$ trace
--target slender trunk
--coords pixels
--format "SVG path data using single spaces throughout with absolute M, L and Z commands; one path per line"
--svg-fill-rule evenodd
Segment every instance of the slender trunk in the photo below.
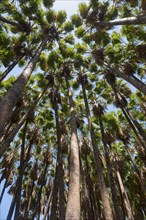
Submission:
M 5 96 L 1 99 L 0 104 L 1 113 L 0 114 L 0 134 L 2 133 L 5 126 L 9 121 L 12 113 L 12 111 L 16 104 L 20 98 L 25 87 L 30 77 L 41 54 L 47 43 L 48 39 L 48 37 L 46 37 L 38 48 L 34 56 L 25 68 L 24 70 L 8 91 Z
M 89 199 L 89 195 L 87 187 L 86 179 L 86 175 L 89 175 L 85 173 L 85 169 L 83 167 L 81 159 L 80 161 L 81 172 L 82 176 L 81 174 L 82 180 L 82 201 L 83 207 L 82 207 L 84 211 L 84 219 L 90 219 L 94 220 L 94 216 L 93 207 L 91 209 L 91 204 Z M 96 220 L 100 219 L 99 218 L 98 214 L 96 217 Z
M 25 167 L 24 166 L 24 155 L 25 139 L 27 124 L 29 122 L 26 122 L 24 129 L 24 135 L 22 139 L 22 144 L 20 160 L 20 164 L 19 173 L 18 177 L 16 181 L 16 186 L 15 195 L 14 193 L 13 197 L 9 211 L 7 218 L 7 220 L 11 220 L 14 210 L 14 209 L 16 205 L 14 220 L 20 219 L 19 218 L 19 214 L 20 202 L 21 192 L 22 184 L 23 172 Z
M 146 15 L 138 15 L 140 16 L 130 17 L 118 19 L 107 21 L 95 21 L 95 25 L 94 23 L 95 27 L 99 28 L 98 27 L 104 28 L 108 26 L 119 25 L 135 25 L 142 24 L 146 24 Z
M 55 112 L 56 129 L 57 137 L 57 143 L 58 151 L 57 153 L 56 168 L 54 182 L 54 184 L 52 196 L 53 200 L 52 198 L 52 204 L 51 211 L 50 220 L 56 220 L 57 218 L 57 207 L 58 195 L 59 187 L 58 189 L 59 185 L 59 175 L 60 163 L 62 162 L 61 159 L 61 153 L 60 132 L 59 118 L 58 113 L 58 109 L 56 97 L 55 96 L 52 104 Z
M 81 82 L 82 86 L 83 94 L 84 98 L 85 106 L 87 114 L 88 121 L 90 132 L 91 138 L 93 149 L 94 155 L 94 159 L 96 164 L 96 168 L 99 184 L 99 188 L 103 205 L 104 215 L 106 220 L 113 220 L 112 210 L 110 204 L 110 203 L 106 186 L 104 177 L 104 173 L 102 163 L 100 156 L 100 152 L 97 146 L 96 141 L 96 137 L 94 131 L 93 125 L 92 125 L 90 113 L 86 93 L 83 82 L 82 84 Z
M 0 77 L 0 81 L 1 83 L 10 72 L 18 63 L 22 58 L 24 55 L 19 56 L 12 64 L 9 65 L 9 66 L 2 74 Z
M 56 174 L 58 181 L 59 200 L 59 220 L 64 220 L 65 218 L 65 204 L 64 187 L 64 182 L 63 178 L 64 174 L 63 165 L 62 154 L 61 145 L 61 141 L 60 126 L 59 122 L 58 107 L 56 97 L 55 100 L 54 105 L 55 115 L 56 125 L 57 141 L 58 148 L 57 159 L 56 170 Z M 53 201 L 52 202 L 53 204 Z
M 134 117 L 133 119 L 133 116 L 130 111 L 126 108 L 125 109 L 131 120 L 137 129 L 137 130 L 145 142 L 146 142 L 146 133 L 139 123 Z
M 0 140 L 0 142 L 4 142 L 2 141 L 6 140 L 7 137 L 10 131 L 11 129 L 12 131 L 12 127 L 14 124 L 18 124 L 17 123 L 20 119 L 21 111 L 22 111 L 24 106 L 22 106 L 18 104 L 18 107 L 17 104 L 15 108 L 12 112 L 11 117 L 9 122 L 5 128 L 3 132 L 3 134 Z
M 142 138 L 139 134 L 135 126 L 135 125 L 131 119 L 129 114 L 127 113 L 127 109 L 124 107 L 123 106 L 121 102 L 120 95 L 116 89 L 116 83 L 112 84 L 111 82 L 108 82 L 110 85 L 114 93 L 116 98 L 120 104 L 120 107 L 123 113 L 130 125 L 136 136 L 138 141 L 143 148 L 145 150 L 146 150 L 146 146 Z
M 64 191 L 65 190 L 64 187 L 64 179 L 63 181 L 64 174 L 63 165 L 62 163 L 60 169 L 59 173 L 60 177 L 59 178 L 59 220 L 64 220 L 65 218 L 65 208 L 66 210 L 65 205 L 66 203 Z M 63 161 L 62 162 L 63 164 Z
M 99 218 L 100 220 L 100 211 L 98 206 L 97 208 L 97 205 L 95 201 L 96 201 L 93 190 L 93 183 L 91 179 L 90 172 L 90 168 L 88 163 L 87 154 L 85 156 L 86 172 L 87 175 L 86 176 L 87 188 L 88 186 L 89 194 L 90 201 L 91 213 L 89 214 L 93 213 L 93 220 L 97 220 Z
M 10 144 L 13 140 L 15 136 L 18 132 L 21 127 L 24 123 L 26 119 L 27 119 L 38 102 L 40 100 L 47 89 L 48 87 L 48 86 L 47 84 L 44 90 L 41 94 L 39 94 L 37 98 L 34 102 L 33 104 L 29 109 L 22 117 L 18 123 L 14 128 L 8 135 L 6 139 L 7 140 L 5 140 L 1 143 L 0 152 L 0 157 L 2 157 L 2 156 L 9 146 Z
M 118 77 L 122 78 L 132 85 L 145 95 L 146 95 L 146 83 L 145 85 L 142 81 L 141 83 L 140 80 L 137 80 L 131 76 L 122 72 L 123 71 L 119 70 L 119 68 L 114 69 L 112 70 Z
M 145 215 L 146 213 L 146 204 L 145 195 L 146 191 L 144 186 L 145 184 L 145 179 L 144 181 L 141 177 L 141 175 L 138 168 L 136 163 L 133 158 L 128 146 L 127 146 L 125 142 L 123 141 L 124 144 L 127 152 L 128 152 L 129 155 L 132 163 L 133 165 L 134 172 L 136 173 L 136 177 L 135 179 L 137 183 L 138 187 L 139 185 L 140 191 L 139 195 L 140 195 L 143 208 Z
M 6 179 L 1 193 L 0 196 L 0 205 L 1 203 L 1 202 L 3 198 L 4 193 L 7 186 L 7 179 Z
M 37 209 L 36 208 L 37 214 L 36 220 L 39 220 L 40 218 L 40 204 L 42 192 L 42 190 L 44 183 L 47 171 L 48 165 L 48 163 L 46 163 L 45 168 L 43 172 L 42 180 L 38 195 L 36 207 Z
M 0 21 L 4 22 L 5 23 L 9 24 L 13 26 L 16 26 L 19 30 L 23 31 L 24 28 L 23 27 L 21 24 L 7 19 L 0 15 Z
M 118 199 L 116 185 L 114 180 L 113 171 L 111 165 L 111 164 L 108 151 L 105 137 L 104 129 L 101 116 L 100 117 L 100 113 L 98 117 L 99 118 L 99 122 L 102 136 L 102 140 L 104 148 L 105 156 L 107 167 L 108 172 L 109 180 L 112 196 L 112 197 L 114 208 L 116 220 L 123 220 L 122 212 L 121 211 L 119 201 Z
M 0 15 L 0 21 L 5 22 L 3 23 L 9 24 L 13 26 L 18 28 L 18 30 L 25 32 L 28 34 L 30 33 L 31 29 L 30 25 L 29 24 L 25 22 L 24 24 L 23 22 L 23 25 L 17 22 L 12 21 L 7 19 L 8 18 L 4 18 L 4 17 Z
M 68 198 L 67 202 L 66 219 L 67 220 L 79 220 L 80 218 L 80 173 L 79 154 L 79 147 L 77 133 L 76 112 L 75 114 L 73 99 L 72 97 L 70 88 L 68 78 L 69 77 L 65 76 L 66 84 L 68 92 L 69 101 L 71 116 L 70 122 L 71 130 L 71 144 L 70 163 L 69 182 Z
M 35 184 L 35 180 L 33 180 L 31 186 L 30 195 L 28 200 L 26 209 L 24 215 L 24 219 L 27 219 L 28 215 L 29 217 L 29 212 L 32 199 L 32 195 Z
M 22 140 L 21 150 L 20 161 L 19 171 L 17 185 L 16 198 L 15 203 L 16 201 L 16 207 L 15 211 L 14 220 L 19 220 L 19 215 L 20 203 L 21 195 L 22 183 L 23 179 L 24 167 L 24 163 L 25 147 L 25 141 L 27 128 L 28 122 L 27 120 L 26 123 L 25 122 L 24 128 Z
M 52 199 L 52 195 L 53 189 L 51 189 L 49 196 L 47 205 L 43 218 L 43 220 L 46 220 L 47 215 L 49 212 L 50 204 Z
M 126 192 L 124 188 L 124 187 L 120 173 L 118 169 L 117 169 L 116 173 L 119 185 L 121 192 L 121 193 L 125 207 L 126 211 L 127 211 L 128 219 L 129 220 L 134 220 L 134 218 L 130 204 L 127 193 Z
M 11 202 L 10 208 L 8 213 L 7 218 L 6 220 L 11 220 L 12 218 L 15 206 L 15 200 L 16 198 L 14 194 L 12 201 Z
M 126 109 L 121 106 L 122 111 L 130 125 L 136 136 L 138 141 L 139 141 L 140 145 L 142 146 L 144 150 L 146 150 L 146 146 L 143 140 L 139 134 L 136 128 L 135 127 L 135 126 L 131 120 L 128 114 L 127 115 L 127 111 L 125 110 Z

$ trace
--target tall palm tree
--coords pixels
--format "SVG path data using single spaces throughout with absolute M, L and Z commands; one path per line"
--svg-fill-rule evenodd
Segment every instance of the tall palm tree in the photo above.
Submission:
M 30 61 L 21 74 L 12 86 L 8 91 L 5 96 L 1 99 L 0 104 L 1 111 L 0 118 L 0 133 L 2 133 L 5 125 L 8 123 L 13 109 L 20 98 L 25 87 L 25 86 L 29 79 L 41 54 L 41 53 L 44 49 L 45 48 L 48 41 L 48 35 L 42 42 L 38 48 L 34 56 Z
M 97 116 L 99 120 L 100 128 L 102 136 L 102 141 L 103 143 L 105 156 L 107 167 L 109 178 L 110 185 L 112 196 L 113 203 L 115 212 L 115 216 L 117 220 L 120 219 L 122 220 L 123 218 L 122 213 L 120 209 L 120 205 L 118 199 L 117 191 L 116 186 L 114 179 L 113 172 L 111 164 L 108 150 L 106 141 L 104 128 L 102 120 L 102 116 L 104 113 L 104 109 L 100 104 L 95 101 L 94 102 L 93 111 L 96 116 Z
M 51 214 L 50 219 L 54 220 L 57 219 L 57 201 L 59 197 L 59 219 L 61 220 L 65 219 L 65 201 L 64 192 L 64 188 L 63 173 L 64 175 L 63 166 L 62 154 L 61 143 L 61 134 L 59 118 L 58 112 L 59 94 L 57 90 L 57 86 L 56 85 L 52 85 L 53 87 L 51 91 L 50 96 L 52 107 L 54 109 L 55 113 L 56 130 L 57 138 L 57 147 L 58 147 L 57 151 L 56 170 L 54 181 L 54 186 L 52 194 L 53 200 L 52 198 L 52 203 Z
M 49 85 L 47 84 L 45 87 L 43 92 L 38 95 L 38 96 L 31 107 L 29 108 L 23 116 L 18 122 L 12 131 L 10 131 L 6 138 L 6 139 L 3 140 L 1 144 L 0 153 L 0 157 L 1 157 L 9 146 L 10 144 L 13 140 L 15 136 L 21 127 L 24 123 L 27 118 L 31 115 L 32 115 L 32 111 L 33 112 L 36 105 L 42 97 L 46 91 Z
M 70 68 L 69 70 L 66 64 L 63 70 L 63 71 L 65 75 L 65 78 L 68 95 L 69 100 L 70 112 L 70 117 L 71 137 L 70 162 L 69 181 L 69 186 L 67 203 L 66 216 L 66 220 L 72 220 L 74 219 L 79 220 L 80 218 L 80 173 L 79 154 L 79 148 L 77 132 L 77 126 L 75 109 L 71 91 L 68 78 L 69 78 L 70 70 Z
M 106 219 L 113 219 L 112 211 L 111 208 L 109 199 L 108 194 L 106 187 L 104 174 L 101 160 L 100 156 L 100 152 L 97 146 L 95 133 L 94 130 L 91 119 L 89 107 L 88 103 L 87 98 L 85 87 L 85 76 L 81 75 L 79 75 L 79 82 L 81 83 L 83 92 L 84 99 L 86 111 L 88 122 L 88 124 L 90 132 L 93 149 L 95 162 L 96 166 L 97 173 L 98 177 L 99 185 L 99 189 L 101 194 L 101 198 L 103 203 L 104 210 L 104 214 Z

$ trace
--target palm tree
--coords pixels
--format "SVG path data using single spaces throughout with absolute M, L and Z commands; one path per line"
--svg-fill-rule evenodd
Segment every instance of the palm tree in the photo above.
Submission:
M 103 123 L 102 115 L 104 114 L 104 110 L 103 106 L 95 101 L 94 102 L 93 111 L 96 116 L 97 116 L 99 120 L 100 128 L 102 136 L 102 141 L 103 143 L 105 156 L 106 162 L 109 178 L 110 185 L 112 196 L 113 203 L 115 212 L 116 219 L 123 219 L 122 213 L 120 209 L 120 205 L 118 199 L 117 191 L 114 179 L 113 172 L 111 164 L 108 150 L 106 141 L 104 128 Z
M 96 142 L 96 138 L 94 130 L 91 119 L 87 97 L 85 89 L 86 76 L 80 75 L 79 76 L 79 82 L 81 83 L 83 92 L 84 99 L 86 111 L 87 116 L 88 120 L 88 124 L 90 132 L 93 149 L 95 162 L 96 163 L 96 167 L 98 178 L 99 184 L 99 188 L 101 195 L 102 200 L 104 208 L 104 214 L 106 219 L 112 219 L 112 211 L 110 205 L 110 204 L 106 187 L 105 183 L 104 174 L 102 166 L 102 164 L 100 156 L 100 152 L 97 146 Z
M 54 186 L 52 194 L 53 200 L 52 198 L 52 203 L 51 214 L 50 219 L 54 220 L 57 219 L 57 201 L 59 196 L 59 219 L 61 220 L 65 219 L 65 205 L 64 188 L 64 184 L 63 177 L 64 173 L 63 168 L 62 151 L 61 146 L 61 134 L 59 118 L 58 112 L 59 94 L 57 90 L 57 86 L 56 85 L 52 85 L 53 87 L 51 91 L 50 96 L 52 107 L 54 109 L 55 113 L 56 130 L 57 136 L 57 146 L 58 148 L 56 164 L 56 171 L 54 181 Z
M 43 92 L 39 94 L 32 106 L 28 109 L 21 119 L 19 120 L 17 124 L 13 129 L 13 130 L 9 132 L 9 134 L 5 137 L 7 138 L 3 140 L 1 144 L 0 153 L 0 157 L 2 156 L 9 146 L 10 144 L 13 140 L 15 136 L 18 132 L 21 127 L 24 123 L 27 118 L 30 117 L 31 117 L 32 114 L 36 105 L 42 97 L 46 91 L 48 87 L 48 83 L 46 86 L 47 87 L 45 87 Z
M 66 220 L 72 220 L 74 219 L 79 220 L 80 218 L 80 173 L 79 154 L 79 148 L 77 132 L 77 128 L 76 115 L 74 107 L 74 104 L 71 92 L 68 77 L 69 79 L 70 69 L 68 69 L 67 64 L 64 66 L 63 73 L 65 74 L 65 78 L 68 95 L 69 100 L 71 119 L 70 117 L 71 136 L 70 163 L 69 182 L 68 198 L 67 203 L 66 216 Z
M 47 43 L 48 39 L 48 37 L 46 37 L 42 42 L 38 48 L 34 56 L 25 68 L 24 70 L 18 78 L 13 85 L 6 94 L 1 100 L 0 103 L 1 112 L 0 123 L 0 132 L 1 134 L 3 130 L 6 123 L 8 123 L 13 109 L 20 98 L 25 86 L 31 75 L 39 58 L 42 51 L 45 47 Z

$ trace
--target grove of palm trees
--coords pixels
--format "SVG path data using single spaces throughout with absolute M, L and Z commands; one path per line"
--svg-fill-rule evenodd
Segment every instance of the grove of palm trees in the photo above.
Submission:
M 65 10 L 65 0 L 64 4 L 64 10 L 55 11 L 53 7 L 55 0 L 0 0 L 0 7 L 0 132 L 0 203 L 7 207 L 4 201 L 8 194 L 11 199 L 10 206 L 5 209 L 0 208 L 0 212 L 6 216 L 6 220 L 146 220 L 146 215 L 146 70 L 146 0 L 93 0 L 80 2 L 78 9 L 69 19 Z

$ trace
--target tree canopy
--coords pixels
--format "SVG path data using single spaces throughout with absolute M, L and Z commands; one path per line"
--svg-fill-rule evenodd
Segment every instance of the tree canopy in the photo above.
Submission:
M 128 0 L 92 0 L 80 3 L 77 12 L 68 18 L 65 10 L 55 11 L 53 7 L 55 0 L 32 0 L 28 1 L 20 0 L 6 0 L 0 2 L 0 94 L 0 183 L 2 184 L 0 196 L 0 204 L 8 192 L 12 199 L 7 215 L 7 220 L 80 220 L 136 220 L 144 220 L 146 216 L 146 107 L 146 77 L 145 73 L 146 65 L 146 0 Z M 16 69 L 20 74 L 15 74 Z

